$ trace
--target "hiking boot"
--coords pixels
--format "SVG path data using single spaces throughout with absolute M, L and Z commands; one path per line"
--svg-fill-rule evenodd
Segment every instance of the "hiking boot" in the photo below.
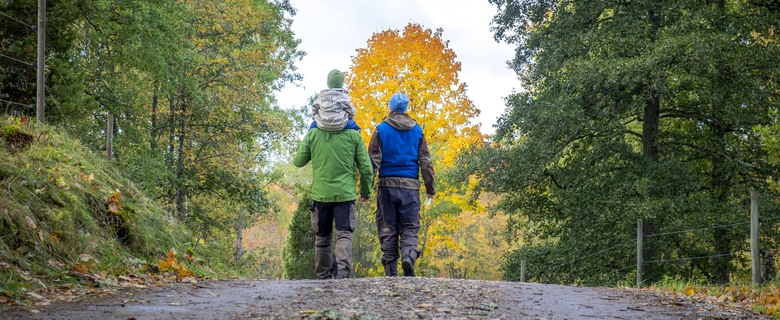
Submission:
M 383 265 L 385 273 L 385 276 L 391 277 L 395 277 L 398 276 L 397 264 L 397 260 L 394 260 L 389 263 Z
M 408 255 L 404 255 L 403 259 L 402 260 L 402 268 L 404 272 L 404 276 L 410 277 L 414 277 L 415 276 L 414 269 L 414 260 Z

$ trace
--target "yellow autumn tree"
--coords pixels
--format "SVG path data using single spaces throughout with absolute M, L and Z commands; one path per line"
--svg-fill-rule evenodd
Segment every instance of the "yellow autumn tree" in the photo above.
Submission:
M 387 30 L 373 35 L 365 48 L 358 49 L 346 80 L 353 103 L 358 110 L 354 120 L 364 129 L 360 132 L 367 143 L 374 129 L 389 112 L 388 101 L 393 94 L 400 92 L 406 94 L 410 100 L 408 112 L 421 126 L 435 158 L 436 169 L 453 166 L 456 156 L 469 146 L 481 143 L 483 139 L 478 125 L 471 122 L 480 112 L 466 94 L 467 85 L 459 80 L 458 74 L 462 65 L 456 60 L 457 56 L 442 37 L 443 30 L 424 29 L 421 25 L 409 23 L 403 30 Z
M 347 85 L 352 101 L 358 110 L 354 118 L 362 129 L 361 134 L 367 144 L 376 126 L 389 114 L 388 101 L 392 95 L 398 92 L 406 94 L 410 100 L 407 113 L 419 123 L 427 139 L 437 173 L 453 168 L 457 157 L 467 148 L 481 146 L 484 139 L 477 124 L 472 122 L 480 112 L 467 95 L 467 85 L 459 80 L 461 65 L 447 40 L 442 39 L 443 29 L 431 30 L 410 22 L 403 30 L 387 30 L 374 34 L 368 41 L 366 48 L 358 49 L 346 78 Z M 471 264 L 455 264 L 453 260 L 471 257 L 468 261 L 475 261 L 494 253 L 486 243 L 501 226 L 478 227 L 477 222 L 487 216 L 484 207 L 474 204 L 468 190 L 459 190 L 454 186 L 461 182 L 449 183 L 438 175 L 436 183 L 437 189 L 436 202 L 433 206 L 421 208 L 420 248 L 423 252 L 422 258 L 418 260 L 420 273 L 424 275 L 457 277 L 496 278 L 497 268 Z M 364 275 L 375 275 L 382 274 L 378 265 Z M 363 219 L 370 220 L 374 214 L 367 214 Z M 371 239 L 358 234 L 357 239 Z M 473 186 L 477 181 L 468 181 L 468 185 Z M 381 256 L 377 253 L 368 256 Z

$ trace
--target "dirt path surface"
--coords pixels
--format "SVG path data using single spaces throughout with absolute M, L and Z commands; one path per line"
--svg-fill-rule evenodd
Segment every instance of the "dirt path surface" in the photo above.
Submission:
M 423 278 L 366 278 L 323 281 L 308 280 L 290 281 L 212 281 L 193 284 L 175 284 L 146 289 L 124 290 L 112 295 L 90 295 L 73 302 L 54 303 L 43 307 L 16 307 L 0 311 L 1 319 L 261 319 L 765 319 L 759 315 L 744 308 L 704 303 L 647 290 L 576 287 L 523 283 Z

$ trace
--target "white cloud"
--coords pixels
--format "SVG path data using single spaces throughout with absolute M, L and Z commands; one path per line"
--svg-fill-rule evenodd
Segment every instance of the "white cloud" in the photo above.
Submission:
M 456 54 L 461 64 L 460 80 L 468 85 L 467 95 L 482 112 L 474 121 L 482 123 L 482 133 L 493 133 L 496 119 L 504 110 L 503 98 L 515 90 L 520 90 L 520 83 L 513 72 L 507 68 L 506 62 L 512 58 L 514 51 L 512 46 L 494 41 L 490 23 L 497 10 L 486 1 L 464 0 L 435 0 L 417 1 L 405 0 L 371 1 L 345 0 L 328 1 L 314 0 L 290 0 L 297 11 L 292 28 L 301 42 L 300 49 L 308 54 L 296 65 L 303 76 L 302 87 L 288 85 L 277 95 L 281 107 L 294 107 L 306 105 L 308 98 L 325 87 L 327 73 L 334 68 L 345 71 L 349 69 L 352 57 L 357 49 L 364 48 L 372 35 L 387 29 L 401 29 L 410 22 L 417 23 L 429 29 L 443 28 L 443 39 L 450 41 L 449 46 Z

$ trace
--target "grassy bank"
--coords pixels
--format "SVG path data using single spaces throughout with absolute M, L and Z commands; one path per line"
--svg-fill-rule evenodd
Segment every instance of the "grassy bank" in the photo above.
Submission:
M 670 292 L 676 294 L 688 296 L 692 298 L 702 300 L 714 304 L 720 304 L 726 306 L 736 304 L 750 306 L 755 310 L 765 315 L 770 316 L 775 319 L 780 319 L 780 283 L 774 281 L 755 286 L 748 284 L 740 284 L 714 285 L 689 281 L 685 281 L 678 279 L 667 279 L 650 287 L 653 289 Z
M 0 119 L 0 265 L 0 293 L 11 299 L 53 283 L 78 282 L 96 278 L 88 276 L 98 274 L 105 278 L 159 269 L 159 260 L 165 260 L 170 249 L 179 250 L 187 236 L 186 230 L 169 217 L 166 212 L 143 194 L 102 156 L 87 149 L 76 140 L 52 127 L 33 123 L 22 118 Z

